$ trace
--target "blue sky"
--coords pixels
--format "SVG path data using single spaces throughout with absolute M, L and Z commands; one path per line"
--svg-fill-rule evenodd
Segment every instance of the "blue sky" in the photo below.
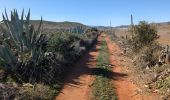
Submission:
M 0 0 L 0 15 L 3 11 L 4 13 L 5 8 L 7 9 L 8 13 L 15 8 L 20 12 L 24 8 L 27 12 L 30 7 L 31 11 L 31 18 L 34 19 L 40 19 L 42 15 L 44 20 L 57 21 L 67 21 L 80 22 L 87 25 L 97 25 L 108 26 L 110 22 L 111 19 L 112 23 L 112 26 L 123 25 L 130 24 L 130 15 L 133 14 L 134 18 L 134 22 L 137 23 L 142 20 L 145 20 L 151 22 L 163 22 L 170 21 L 170 0 Z M 2 18 L 2 16 L 0 16 L 0 21 Z

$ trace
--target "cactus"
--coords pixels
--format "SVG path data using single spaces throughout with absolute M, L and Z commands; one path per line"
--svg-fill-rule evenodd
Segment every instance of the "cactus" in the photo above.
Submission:
M 37 30 L 36 32 L 33 25 L 30 26 L 30 10 L 29 10 L 25 20 L 24 17 L 24 10 L 22 11 L 21 18 L 19 18 L 19 16 L 17 12 L 18 11 L 14 9 L 14 11 L 11 11 L 11 20 L 9 20 L 6 10 L 5 9 L 5 14 L 2 14 L 3 18 L 3 23 L 4 23 L 6 27 L 4 28 L 0 25 L 1 30 L 2 28 L 2 36 L 3 40 L 1 45 L 0 48 L 0 56 L 7 64 L 11 66 L 15 66 L 16 62 L 19 62 L 24 63 L 24 59 L 26 55 L 30 55 L 28 56 L 28 60 L 29 60 L 35 63 L 35 64 L 39 62 L 40 58 L 43 56 L 43 52 L 42 47 L 44 43 L 46 38 L 45 36 L 40 33 L 42 33 L 41 28 L 42 22 L 42 18 Z
M 69 30 L 71 31 L 68 32 L 72 33 L 76 33 L 81 34 L 85 33 L 85 28 L 82 27 L 84 26 L 77 26 L 75 27 Z

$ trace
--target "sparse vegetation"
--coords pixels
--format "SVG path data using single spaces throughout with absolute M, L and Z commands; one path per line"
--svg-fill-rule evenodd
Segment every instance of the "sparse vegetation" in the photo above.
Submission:
M 93 73 L 96 75 L 95 80 L 92 87 L 92 100 L 117 100 L 117 98 L 115 94 L 114 89 L 110 80 L 111 80 L 110 78 L 112 77 L 110 73 L 111 69 L 112 68 L 108 67 L 109 61 L 109 54 L 107 45 L 105 39 L 103 39 L 101 43 L 101 48 L 100 46 L 99 54 L 97 60 L 97 66 L 96 66 L 98 70 L 95 70 Z
M 140 76 L 141 77 L 145 78 L 144 81 L 146 81 L 145 84 L 148 84 L 149 89 L 152 91 L 165 94 L 164 95 L 164 96 L 168 96 L 169 94 L 169 66 L 168 68 L 169 64 L 167 63 L 166 63 L 165 59 L 169 51 L 164 47 L 160 44 L 158 42 L 159 37 L 155 26 L 152 24 L 148 24 L 147 22 L 143 21 L 142 21 L 137 25 L 131 25 L 129 31 L 130 35 L 127 35 L 120 38 L 122 41 L 120 42 L 124 44 L 121 45 L 125 48 L 127 54 L 126 55 L 133 59 L 132 61 L 135 67 L 134 69 Z M 132 18 L 132 22 L 133 24 L 133 20 Z
M 55 91 L 56 92 L 53 88 L 52 90 L 51 87 L 46 85 L 40 84 L 36 84 L 33 86 L 26 85 L 20 88 L 19 91 L 19 96 L 21 96 L 17 98 L 23 98 L 25 100 L 52 100 L 55 95 Z

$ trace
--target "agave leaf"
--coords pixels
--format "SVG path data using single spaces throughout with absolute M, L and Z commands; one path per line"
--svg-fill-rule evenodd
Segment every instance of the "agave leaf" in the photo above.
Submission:
M 34 26 L 32 25 L 30 28 L 30 9 L 26 17 L 26 20 L 24 20 L 24 11 L 23 9 L 21 16 L 21 20 L 19 17 L 17 10 L 13 9 L 15 10 L 11 12 L 11 21 L 9 21 L 6 11 L 5 10 L 5 14 L 6 16 L 3 15 L 4 22 L 7 28 L 3 30 L 4 34 L 4 39 L 10 37 L 10 42 L 11 41 L 14 43 L 15 47 L 13 48 L 18 49 L 14 51 L 18 51 L 19 54 L 17 54 L 22 56 L 20 57 L 17 56 L 17 59 L 14 55 L 13 49 L 11 45 L 11 43 L 9 43 L 9 41 L 4 41 L 3 46 L 5 47 L 0 47 L 0 56 L 4 56 L 2 58 L 9 64 L 15 63 L 19 57 L 20 58 L 22 62 L 24 60 L 25 62 L 24 58 L 23 58 L 26 53 L 24 49 L 25 48 L 26 48 L 27 53 L 31 53 L 31 57 L 30 57 L 32 61 L 36 64 L 41 60 L 41 57 L 43 57 L 43 53 L 42 46 L 44 42 L 45 38 L 45 36 L 41 34 L 42 32 L 42 16 L 37 31 L 34 30 Z
M 9 26 L 10 24 L 10 29 L 13 34 L 11 34 L 17 42 L 18 41 L 17 34 L 16 36 L 17 32 L 16 28 L 17 26 L 15 22 L 16 21 L 15 16 L 15 12 L 14 14 L 11 10 L 11 20 Z M 15 27 L 14 28 L 14 26 L 15 26 Z
M 5 20 L 9 21 L 6 9 L 5 7 L 5 14 L 7 19 Z
M 4 14 L 2 14 L 3 20 L 5 24 L 7 27 L 8 28 L 9 27 L 7 23 L 7 19 L 5 18 Z
M 31 44 L 33 43 L 33 38 L 32 40 L 34 31 L 34 26 L 32 24 L 31 26 L 28 32 L 29 32 L 29 37 L 27 37 L 29 42 L 27 43 L 30 45 L 28 45 L 30 49 L 32 46 Z
M 23 38 L 21 38 L 24 46 L 25 44 L 27 47 L 28 43 L 28 37 L 27 33 L 28 35 L 27 30 L 25 33 L 24 31 L 24 27 L 23 29 L 24 25 L 23 23 L 24 23 L 23 17 L 24 15 L 24 8 L 21 15 L 21 19 L 19 24 L 20 28 L 19 34 L 20 33 L 19 35 L 21 35 L 19 36 Z M 18 20 L 19 20 L 19 19 L 18 18 Z
M 7 15 L 6 10 L 5 11 L 6 18 L 3 13 L 3 19 L 5 24 L 7 28 L 7 30 L 5 32 L 3 28 L 4 36 L 6 37 L 10 36 L 11 37 L 13 41 L 15 46 L 16 46 L 17 49 L 18 47 L 17 42 L 14 38 L 12 34 L 10 23 L 10 22 Z
M 41 36 L 41 30 L 42 22 L 42 18 L 41 16 L 41 20 L 39 24 L 37 32 L 40 33 Z
M 16 59 L 14 55 L 13 54 L 13 53 L 9 48 L 7 45 L 8 44 L 2 43 L 4 44 L 0 46 L 0 54 L 2 59 L 9 64 L 13 64 L 16 63 Z
M 25 31 L 27 34 L 26 33 L 27 41 L 30 41 L 31 41 L 32 36 L 32 32 L 34 31 L 29 31 L 31 30 L 29 29 L 34 30 L 33 26 L 31 26 L 33 25 L 29 26 L 30 22 L 30 8 L 26 17 L 25 27 Z M 31 43 L 30 45 L 29 42 L 28 42 L 27 46 L 28 44 L 30 48 Z

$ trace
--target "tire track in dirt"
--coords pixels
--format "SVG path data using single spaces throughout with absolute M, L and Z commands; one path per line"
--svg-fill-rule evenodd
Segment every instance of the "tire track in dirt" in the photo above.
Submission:
M 96 66 L 97 62 L 96 61 L 98 55 L 98 51 L 101 40 L 101 37 L 99 37 L 97 45 L 93 48 L 73 67 L 72 67 L 71 71 L 70 71 L 65 79 L 64 83 L 64 87 L 63 88 L 59 94 L 56 98 L 56 100 L 88 100 L 90 99 L 91 91 L 90 86 L 92 85 L 94 78 L 93 73 L 92 75 L 92 71 Z
M 118 99 L 119 100 L 159 100 L 161 99 L 157 96 L 153 94 L 154 95 L 146 95 L 139 93 L 140 91 L 138 87 L 130 81 L 128 73 L 122 73 L 122 72 L 123 67 L 119 65 L 121 65 L 117 58 L 118 58 L 121 53 L 121 50 L 117 44 L 111 41 L 109 36 L 106 35 L 105 37 L 108 47 L 110 55 L 110 63 L 115 66 L 113 68 L 113 73 L 116 73 L 113 80 L 113 84 L 115 88 Z M 122 76 L 121 75 L 125 74 L 127 75 Z

